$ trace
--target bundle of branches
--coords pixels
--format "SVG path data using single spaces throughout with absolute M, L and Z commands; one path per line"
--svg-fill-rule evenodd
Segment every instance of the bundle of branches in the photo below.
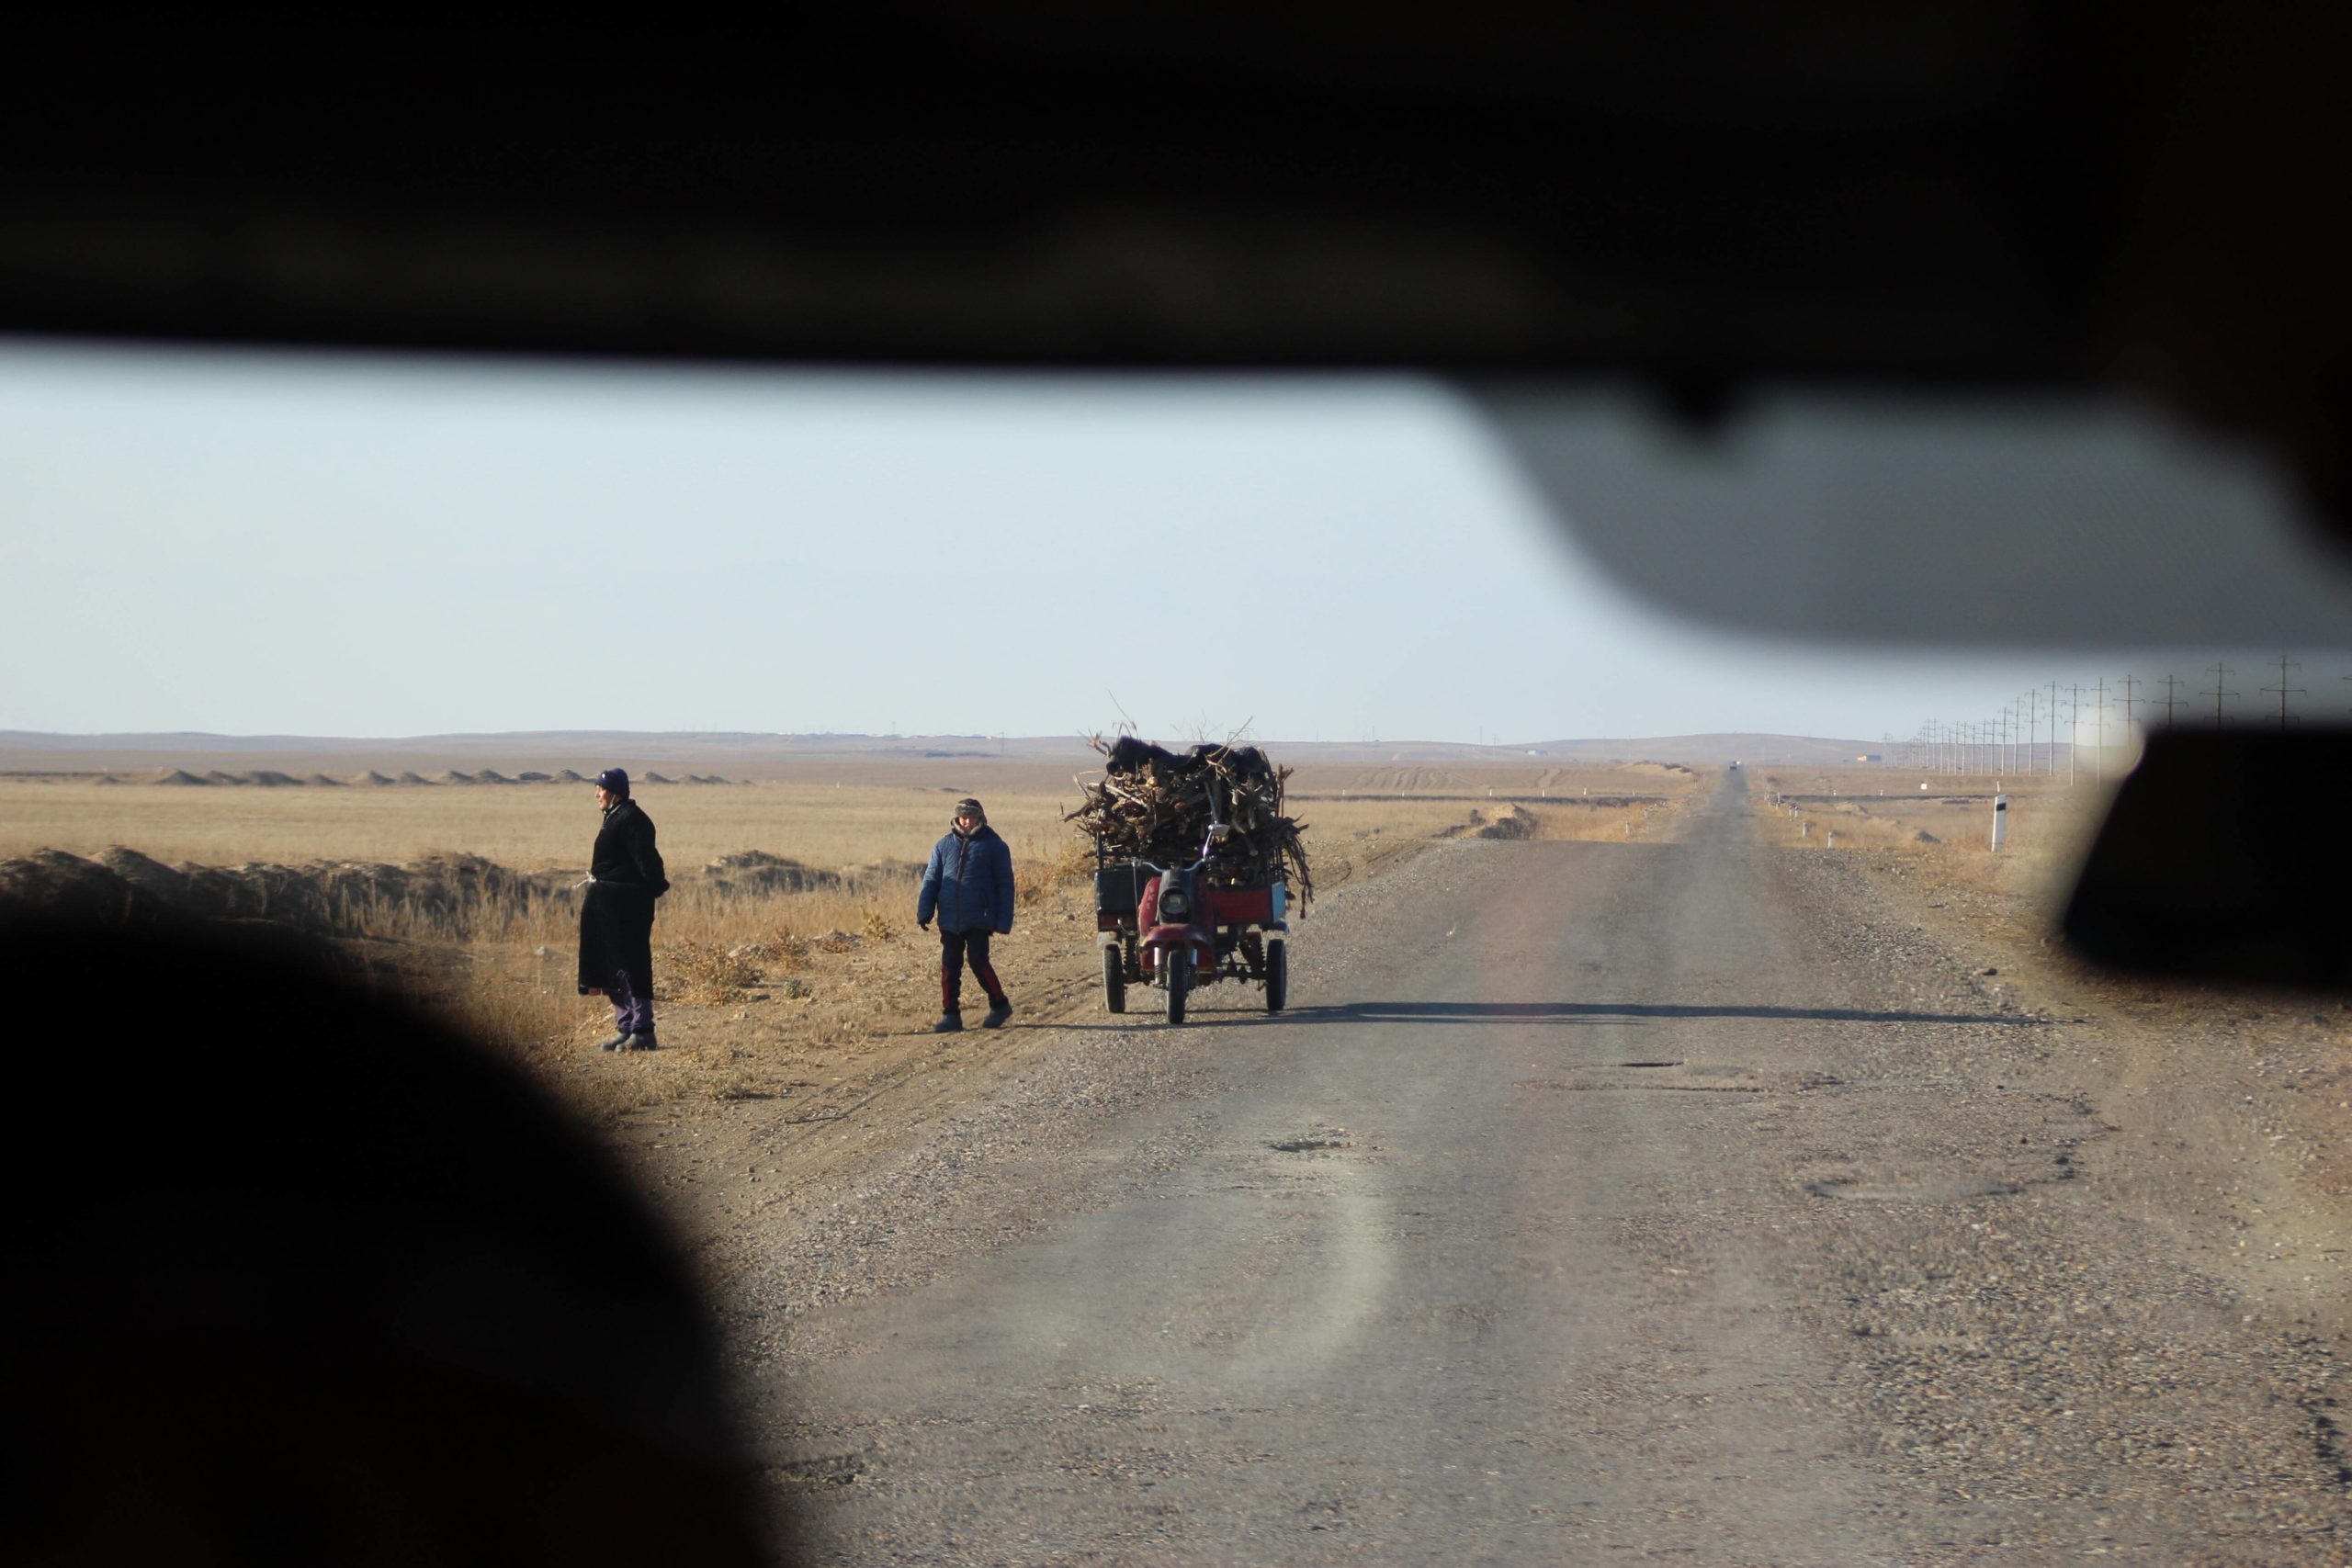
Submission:
M 1107 743 L 1098 735 L 1092 744 L 1106 759 L 1105 776 L 1098 782 L 1079 781 L 1082 803 L 1064 819 L 1077 822 L 1113 858 L 1138 857 L 1162 865 L 1190 863 L 1199 855 L 1212 821 L 1226 823 L 1231 831 L 1206 871 L 1213 886 L 1260 886 L 1283 876 L 1292 883 L 1301 903 L 1312 897 L 1312 885 L 1299 823 L 1283 811 L 1283 789 L 1291 770 L 1275 765 L 1259 748 L 1201 744 L 1181 753 L 1127 736 Z

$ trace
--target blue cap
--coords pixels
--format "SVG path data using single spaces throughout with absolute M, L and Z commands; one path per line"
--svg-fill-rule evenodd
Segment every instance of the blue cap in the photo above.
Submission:
M 626 796 L 629 794 L 629 779 L 625 770 L 618 768 L 611 768 L 600 772 L 595 777 L 594 783 L 599 787 L 616 795 Z

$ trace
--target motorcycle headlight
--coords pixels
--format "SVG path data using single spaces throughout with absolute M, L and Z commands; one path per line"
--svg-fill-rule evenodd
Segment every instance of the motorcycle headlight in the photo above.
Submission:
M 1163 891 L 1159 905 L 1159 912 L 1165 917 L 1182 919 L 1189 917 L 1191 907 L 1190 896 L 1183 890 L 1180 888 Z

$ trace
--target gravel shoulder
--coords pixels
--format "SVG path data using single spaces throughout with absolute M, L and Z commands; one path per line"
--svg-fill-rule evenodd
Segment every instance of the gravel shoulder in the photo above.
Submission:
M 2310 998 L 2233 996 L 2116 980 L 2073 965 L 2024 900 L 1921 881 L 1871 857 L 1796 851 L 1776 858 L 1790 897 L 1815 912 L 1803 927 L 1808 961 L 1915 1009 L 2030 1021 L 2022 1030 L 1990 1023 L 1939 1032 L 1931 1055 L 1890 1039 L 1890 1079 L 1925 1099 L 1903 1139 L 1826 1149 L 1819 1171 L 1840 1221 L 1821 1230 L 1828 1287 L 1815 1293 L 1819 1328 L 1854 1341 L 1854 1372 L 1839 1396 L 1855 1442 L 1915 1492 L 1935 1560 L 2012 1560 L 2018 1549 L 2162 1562 L 2284 1562 L 2352 1561 L 2352 1473 L 2339 1422 L 2352 1330 L 2344 1291 L 2352 1218 L 2339 1145 L 2352 1116 L 2342 1010 Z

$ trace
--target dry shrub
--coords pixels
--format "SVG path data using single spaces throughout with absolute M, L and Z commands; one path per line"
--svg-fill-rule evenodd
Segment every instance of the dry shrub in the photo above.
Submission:
M 1035 906 L 1057 888 L 1091 878 L 1096 865 L 1093 840 L 1080 832 L 1071 831 L 1032 840 L 1024 844 L 1021 868 L 1016 872 L 1017 901 L 1023 907 Z
M 582 1032 L 584 1011 L 568 954 L 552 952 L 545 961 L 478 944 L 468 951 L 472 963 L 462 982 L 440 993 L 425 993 L 426 1005 L 463 1032 L 502 1048 L 510 1055 L 529 1059 L 572 1039 Z M 400 978 L 385 976 L 384 984 L 401 986 Z
M 860 929 L 864 936 L 870 941 L 886 942 L 896 940 L 898 930 L 880 908 L 869 907 L 862 913 Z
M 749 988 L 759 982 L 763 975 L 757 964 L 738 952 L 713 942 L 686 941 L 665 944 L 656 954 L 656 997 L 689 1005 L 717 1005 L 743 1000 Z

